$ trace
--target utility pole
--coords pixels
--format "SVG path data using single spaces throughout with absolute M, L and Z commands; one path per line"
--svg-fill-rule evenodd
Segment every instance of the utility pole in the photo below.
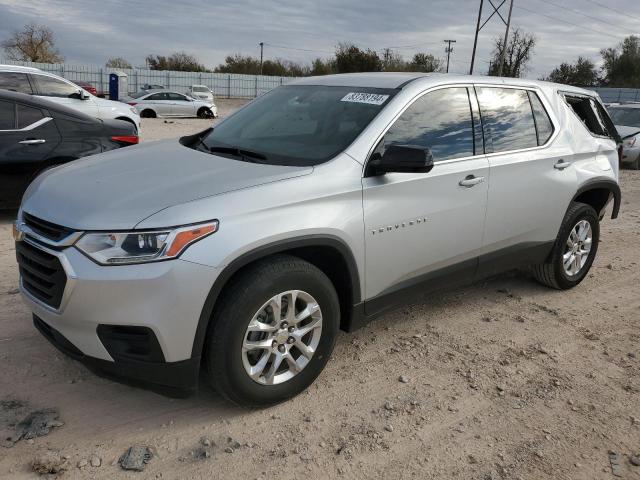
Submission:
M 480 0 L 480 4 L 477 22 L 474 41 L 471 62 L 469 75 L 473 75 L 474 64 L 477 45 L 479 30 L 480 32 L 480 23 L 482 14 L 483 0 Z
M 261 42 L 259 43 L 260 47 L 260 75 L 262 75 L 263 71 L 263 52 L 264 42 Z
M 456 40 L 444 40 L 444 43 L 447 43 L 448 45 L 445 50 L 447 54 L 447 58 L 446 73 L 450 72 L 449 71 L 449 67 L 450 55 L 453 50 L 451 46 L 452 43 L 456 43 Z
M 498 76 L 501 77 L 503 71 L 504 61 L 507 48 L 508 37 L 513 6 L 513 0 L 511 0 L 510 5 L 507 22 L 506 21 L 506 26 L 504 39 L 502 47 L 502 51 L 500 57 L 500 63 L 498 67 Z
M 513 0 L 511 0 L 509 12 L 508 20 L 505 20 L 500 11 L 501 8 L 508 0 L 489 0 L 489 3 L 492 8 L 492 12 L 481 25 L 483 6 L 483 0 L 480 0 L 480 3 L 475 33 L 474 43 L 470 67 L 470 74 L 473 74 L 478 38 L 479 33 L 495 14 L 497 15 L 506 27 L 505 40 L 505 44 L 507 38 L 510 24 L 511 14 L 513 6 Z M 499 1 L 500 3 L 496 6 Z M 504 49 L 502 53 L 504 54 Z

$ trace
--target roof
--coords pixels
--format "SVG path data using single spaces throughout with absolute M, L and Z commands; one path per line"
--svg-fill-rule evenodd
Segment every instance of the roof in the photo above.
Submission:
M 43 71 L 37 68 L 32 67 L 28 67 L 16 65 L 0 64 L 0 71 L 11 71 L 28 73 L 31 72 L 43 72 Z
M 42 97 L 0 89 L 0 101 L 13 101 L 38 108 L 54 111 L 66 115 L 72 116 L 84 120 L 90 120 L 95 121 L 94 118 L 79 111 L 54 102 Z
M 504 77 L 498 77 L 479 75 L 470 75 L 412 72 L 368 72 L 364 73 L 354 73 L 307 77 L 289 83 L 286 85 L 317 85 L 398 89 L 419 80 L 431 83 L 474 83 L 531 87 L 535 86 L 570 92 L 595 95 L 595 92 L 576 87 L 543 81 Z

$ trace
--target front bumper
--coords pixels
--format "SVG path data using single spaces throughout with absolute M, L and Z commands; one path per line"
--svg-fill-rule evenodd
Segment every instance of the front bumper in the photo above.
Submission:
M 60 348 L 60 344 L 74 347 L 60 349 L 66 353 L 82 361 L 94 370 L 113 376 L 189 390 L 195 388 L 198 374 L 199 356 L 191 355 L 199 319 L 207 296 L 218 274 L 218 269 L 178 259 L 135 265 L 102 266 L 95 263 L 74 247 L 59 249 L 47 247 L 26 237 L 22 240 L 58 258 L 66 274 L 67 280 L 59 307 L 54 308 L 29 292 L 21 277 L 20 288 L 26 302 L 39 322 L 40 332 L 50 329 L 55 335 L 44 335 Z M 149 331 L 157 347 L 153 356 L 118 356 L 121 350 L 105 344 L 98 333 L 101 328 L 141 329 Z

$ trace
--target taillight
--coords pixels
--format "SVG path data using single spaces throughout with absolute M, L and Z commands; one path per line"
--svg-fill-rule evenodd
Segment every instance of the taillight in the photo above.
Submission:
M 135 135 L 130 135 L 126 136 L 112 136 L 111 139 L 113 141 L 122 143 L 127 144 L 138 144 L 139 142 L 139 137 Z
M 128 105 L 133 106 L 137 105 L 137 102 L 127 102 Z

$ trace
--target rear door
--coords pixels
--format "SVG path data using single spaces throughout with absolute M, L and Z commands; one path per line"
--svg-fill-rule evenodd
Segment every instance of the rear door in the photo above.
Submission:
M 14 102 L 0 101 L 0 190 L 2 194 L 0 198 L 0 206 L 12 207 L 18 204 L 24 191 L 32 179 L 45 167 L 49 156 L 60 142 L 60 135 L 53 121 L 46 111 L 26 105 L 18 104 Z
M 478 120 L 474 95 L 466 86 L 454 86 L 430 91 L 417 99 L 397 118 L 380 141 L 373 154 L 382 153 L 387 146 L 395 144 L 411 145 L 431 149 L 436 166 L 428 173 L 391 173 L 363 178 L 363 198 L 365 229 L 367 313 L 372 314 L 393 301 L 393 295 L 407 288 L 422 289 L 429 280 L 435 286 L 457 279 L 473 277 L 477 264 L 477 255 L 482 243 L 482 235 L 485 218 L 488 186 L 488 163 L 483 152 L 481 132 Z
M 162 116 L 170 116 L 172 107 L 171 104 L 172 102 L 167 98 L 167 94 L 164 92 L 160 92 L 149 95 L 144 99 L 144 106 L 149 106 L 155 111 L 157 115 Z M 144 110 L 144 107 L 141 109 Z
M 554 142 L 556 130 L 546 107 L 542 101 L 543 95 L 535 90 L 497 86 L 476 86 L 484 129 L 487 155 L 489 160 L 491 181 L 489 192 L 483 248 L 485 253 L 496 252 L 496 255 L 514 255 L 513 259 L 525 263 L 529 260 L 518 255 L 529 257 L 543 251 L 555 238 L 566 208 L 576 190 L 576 175 L 572 164 L 572 150 L 562 142 Z M 490 267 L 481 263 L 481 267 Z

